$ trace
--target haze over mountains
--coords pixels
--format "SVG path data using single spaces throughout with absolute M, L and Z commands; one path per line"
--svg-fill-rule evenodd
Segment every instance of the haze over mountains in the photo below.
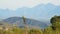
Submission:
M 16 16 L 18 18 L 12 18 L 12 21 L 11 19 L 7 19 L 7 21 L 11 23 L 15 21 L 16 19 L 16 21 L 20 20 L 22 22 L 20 17 L 24 16 L 23 15 L 27 18 L 31 18 L 27 20 L 30 20 L 28 21 L 34 22 L 33 25 L 36 25 L 37 23 L 38 22 L 39 25 L 37 26 L 40 26 L 40 24 L 46 24 L 50 24 L 49 21 L 50 18 L 55 15 L 60 15 L 60 6 L 57 6 L 49 3 L 47 4 L 41 4 L 36 6 L 32 8 L 25 7 L 19 8 L 18 8 L 15 10 L 11 10 L 7 8 L 8 9 L 0 9 L 0 17 L 1 19 L 6 19 L 7 18 Z M 47 25 L 43 25 L 42 27 L 46 26 Z M 36 20 L 37 20 L 39 21 L 35 21 L 37 22 L 34 21 Z M 20 18 L 20 19 L 19 20 L 19 18 Z M 34 20 L 33 19 L 35 19 L 35 20 Z M 6 20 L 4 20 L 4 21 L 5 21 Z M 29 23 L 30 25 L 30 22 Z M 44 22 L 45 23 L 43 23 L 43 22 Z
M 16 16 L 20 16 L 20 17 L 24 15 L 25 17 L 30 18 L 36 19 L 39 20 L 40 18 L 44 18 L 47 19 L 48 17 L 48 19 L 52 17 L 54 15 L 60 15 L 60 6 L 57 6 L 49 3 L 47 4 L 41 4 L 36 6 L 32 8 L 25 7 L 19 8 L 18 8 L 15 10 L 9 10 L 8 8 L 6 9 L 0 9 L 0 18 L 6 18 Z

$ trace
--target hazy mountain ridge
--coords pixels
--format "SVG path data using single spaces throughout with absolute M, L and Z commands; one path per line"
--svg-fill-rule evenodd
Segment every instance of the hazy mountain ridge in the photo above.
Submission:
M 34 17 L 31 17 L 31 18 L 35 18 L 39 20 L 40 17 L 47 18 L 49 18 L 53 16 L 53 15 L 57 15 L 60 14 L 60 6 L 57 6 L 49 3 L 47 4 L 40 4 L 34 7 L 30 8 L 26 7 L 18 8 L 16 10 L 4 9 L 0 9 L 0 17 L 1 15 L 0 19 L 1 18 L 5 17 L 6 18 L 14 16 L 20 16 L 24 15 L 29 18 L 30 18 L 30 16 L 33 16 L 34 14 Z
M 26 22 L 28 26 L 32 27 L 32 26 L 36 27 L 35 26 L 43 28 L 47 27 L 48 25 L 45 23 L 37 20 L 26 18 Z M 23 26 L 24 24 L 23 25 L 23 21 L 22 17 L 12 17 L 5 19 L 1 22 L 8 22 L 6 23 L 16 24 L 18 26 Z
M 46 24 L 49 23 L 48 26 L 50 24 L 48 19 L 50 19 L 51 17 L 55 15 L 59 15 L 60 14 L 60 6 L 55 6 L 56 5 L 50 4 L 49 2 L 48 4 L 40 4 L 32 8 L 26 8 L 26 7 L 23 7 L 23 8 L 17 8 L 16 10 L 10 10 L 10 9 L 0 9 L 0 18 L 8 18 L 8 17 L 12 17 L 12 16 L 22 16 L 25 15 L 26 17 L 28 17 L 28 18 L 32 18 L 32 19 L 27 19 L 28 24 L 30 24 L 30 25 L 36 25 L 37 26 L 37 23 L 36 22 L 39 22 L 38 24 L 38 26 L 41 26 L 42 25 L 42 27 L 44 27 L 44 25 L 42 25 L 42 24 Z M 13 23 L 16 24 L 16 22 L 18 22 L 18 24 L 22 25 L 22 22 L 24 22 L 22 21 L 22 18 L 19 17 L 16 19 L 14 17 L 11 20 L 10 19 L 6 19 L 6 22 Z M 34 19 L 39 20 L 39 21 L 37 21 L 35 22 L 35 20 Z M 35 23 L 31 24 L 31 21 Z M 42 24 L 40 25 L 40 22 L 42 22 Z M 40 18 L 43 18 L 43 20 L 40 19 Z M 47 21 L 47 23 L 43 21 Z M 5 20 L 4 21 L 5 22 Z M 33 16 L 33 17 L 32 17 Z M 45 18 L 45 19 L 44 18 Z M 20 20 L 21 19 L 21 20 Z M 46 20 L 47 19 L 47 20 Z M 41 21 L 40 20 L 41 20 Z M 20 23 L 21 22 L 21 23 Z

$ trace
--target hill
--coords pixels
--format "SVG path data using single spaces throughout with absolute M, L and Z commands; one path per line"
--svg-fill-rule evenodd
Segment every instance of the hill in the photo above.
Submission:
M 33 27 L 31 26 L 37 27 L 44 28 L 48 26 L 46 23 L 36 20 L 32 19 L 26 18 L 26 21 L 27 25 Z M 22 17 L 12 17 L 2 20 L 2 22 L 6 22 L 12 24 L 16 24 L 18 26 L 23 26 L 24 24 L 23 25 L 23 21 Z

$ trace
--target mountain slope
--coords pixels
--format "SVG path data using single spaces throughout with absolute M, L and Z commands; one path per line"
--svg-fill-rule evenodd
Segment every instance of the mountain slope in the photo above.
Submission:
M 26 22 L 28 26 L 34 26 L 44 28 L 48 26 L 46 23 L 39 21 L 32 19 L 26 18 Z M 12 24 L 16 24 L 18 26 L 23 26 L 23 21 L 22 17 L 9 17 L 11 18 L 4 19 L 3 22 L 7 22 Z
M 0 9 L 0 18 L 4 18 L 2 17 L 6 18 L 14 16 L 21 16 L 25 15 L 26 17 L 31 18 L 38 19 L 39 21 L 39 18 L 46 18 L 46 19 L 51 17 L 55 15 L 60 15 L 60 6 L 57 6 L 49 3 L 47 4 L 40 4 L 34 7 L 30 8 L 22 7 L 23 8 L 18 8 L 14 11 L 15 10 L 5 9 Z M 33 16 L 33 17 L 32 18 L 32 16 Z

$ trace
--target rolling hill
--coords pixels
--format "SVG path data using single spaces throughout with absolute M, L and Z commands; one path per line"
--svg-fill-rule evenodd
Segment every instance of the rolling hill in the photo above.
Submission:
M 48 26 L 46 23 L 36 20 L 32 19 L 26 18 L 26 22 L 28 26 L 33 27 L 31 26 L 36 27 L 44 28 Z M 23 26 L 24 24 L 23 25 L 23 21 L 22 17 L 12 17 L 8 18 L 1 21 L 3 22 L 7 23 L 5 22 L 12 24 L 16 24 L 18 26 Z

